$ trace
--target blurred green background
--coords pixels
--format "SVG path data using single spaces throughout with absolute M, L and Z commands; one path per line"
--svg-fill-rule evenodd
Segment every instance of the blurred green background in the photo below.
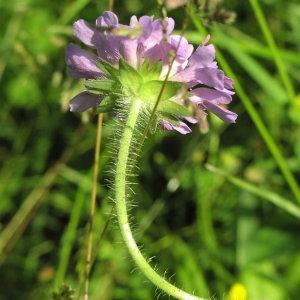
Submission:
M 211 42 L 216 45 L 219 64 L 235 82 L 236 94 L 229 108 L 239 114 L 236 125 L 224 124 L 213 116 L 209 116 L 210 131 L 203 135 L 195 125 L 192 134 L 185 136 L 175 133 L 161 132 L 149 137 L 140 158 L 138 182 L 131 211 L 136 237 L 147 257 L 152 257 L 152 264 L 167 278 L 183 289 L 200 296 L 227 300 L 230 287 L 238 281 L 247 289 L 249 300 L 276 300 L 297 299 L 300 294 L 300 212 L 299 208 L 300 146 L 300 7 L 298 0 L 290 1 L 279 0 L 243 1 L 227 1 L 219 7 L 236 12 L 236 20 L 232 25 L 207 21 L 202 27 L 200 14 L 193 15 L 185 36 L 192 43 L 199 45 L 208 31 L 212 36 Z M 66 71 L 64 48 L 70 42 L 77 42 L 72 35 L 72 23 L 80 17 L 92 22 L 107 9 L 107 1 L 80 0 L 68 1 L 14 0 L 7 1 L 0 0 L 0 97 L 1 101 L 0 118 L 0 300 L 21 299 L 52 299 L 52 292 L 59 293 L 59 288 L 63 283 L 77 295 L 80 291 L 86 239 L 86 226 L 89 212 L 96 127 L 96 118 L 85 114 L 76 114 L 68 112 L 68 101 L 84 88 L 82 83 L 69 77 Z M 100 163 L 101 168 L 95 226 L 96 259 L 91 276 L 90 299 L 170 299 L 154 288 L 134 266 L 121 239 L 115 217 L 110 218 L 112 205 L 109 178 L 111 119 L 105 116 Z M 121 23 L 128 23 L 131 15 L 160 15 L 155 1 L 116 1 L 114 9 Z M 167 13 L 176 20 L 176 30 L 181 29 L 184 13 L 183 7 Z M 109 225 L 103 238 L 101 235 L 108 221 Z

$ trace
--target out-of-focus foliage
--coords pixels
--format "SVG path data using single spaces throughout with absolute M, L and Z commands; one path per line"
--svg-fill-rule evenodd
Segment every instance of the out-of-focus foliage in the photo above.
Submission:
M 207 31 L 212 34 L 212 42 L 216 45 L 220 63 L 228 75 L 236 78 L 237 95 L 229 108 L 240 115 L 235 125 L 227 125 L 209 116 L 210 131 L 202 135 L 195 127 L 192 134 L 184 136 L 174 133 L 157 133 L 147 139 L 139 165 L 139 172 L 131 214 L 137 239 L 143 245 L 143 251 L 166 277 L 184 289 L 204 297 L 226 299 L 231 286 L 240 281 L 247 290 L 249 299 L 298 299 L 300 291 L 299 201 L 296 184 L 300 177 L 300 5 L 297 1 L 269 0 L 259 1 L 259 9 L 255 11 L 256 1 L 225 1 L 222 8 L 236 12 L 236 23 L 230 24 L 209 23 L 206 28 L 199 26 L 202 16 L 196 13 L 191 20 L 186 32 L 187 39 L 196 45 L 201 43 Z M 107 7 L 106 1 L 77 0 L 68 1 L 12 0 L 0 2 L 0 78 L 1 82 L 0 137 L 0 300 L 17 299 L 52 299 L 62 293 L 76 294 L 80 291 L 91 187 L 96 118 L 68 112 L 68 100 L 83 89 L 83 84 L 67 76 L 64 58 L 64 46 L 73 40 L 71 24 L 80 17 L 93 22 Z M 95 218 L 95 233 L 96 257 L 90 281 L 91 299 L 155 299 L 159 294 L 134 267 L 122 241 L 113 216 L 104 237 L 100 239 L 102 231 L 109 220 L 113 204 L 107 180 L 109 176 L 111 121 L 106 115 L 103 130 L 97 210 Z M 115 11 L 122 23 L 128 23 L 131 15 L 159 15 L 156 2 L 126 1 L 115 1 Z M 181 30 L 184 12 L 180 7 L 168 13 L 177 21 L 176 29 Z M 262 29 L 256 12 L 262 12 L 266 19 L 268 31 Z M 221 170 L 212 172 L 207 163 Z M 266 31 L 271 34 L 271 41 L 265 38 Z M 272 49 L 272 38 L 277 46 Z M 164 294 L 159 299 L 169 299 Z

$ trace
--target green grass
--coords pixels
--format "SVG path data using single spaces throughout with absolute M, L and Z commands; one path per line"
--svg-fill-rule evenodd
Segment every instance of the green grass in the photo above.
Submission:
M 197 46 L 208 31 L 212 36 L 212 42 L 216 45 L 219 64 L 227 75 L 234 78 L 236 94 L 229 108 L 239 114 L 236 125 L 226 125 L 210 115 L 210 131 L 204 135 L 195 126 L 192 134 L 184 136 L 174 133 L 158 133 L 148 138 L 140 160 L 139 177 L 135 192 L 135 202 L 131 210 L 136 237 L 147 257 L 152 257 L 152 265 L 179 287 L 203 297 L 226 299 L 230 286 L 239 281 L 248 289 L 249 300 L 275 300 L 298 299 L 300 292 L 299 220 L 300 136 L 300 56 L 300 6 L 298 2 L 280 0 L 252 1 L 227 1 L 225 7 L 237 12 L 237 21 L 231 25 L 213 24 L 203 27 L 198 16 L 193 16 L 185 37 Z M 69 77 L 66 71 L 64 49 L 67 44 L 76 41 L 72 35 L 72 23 L 81 17 L 92 22 L 107 8 L 107 2 L 90 0 L 64 1 L 14 0 L 0 3 L 1 14 L 0 35 L 0 96 L 1 100 L 0 123 L 0 299 L 51 299 L 52 292 L 67 283 L 78 295 L 81 287 L 92 181 L 94 149 L 96 132 L 96 118 L 68 112 L 68 101 L 84 88 L 80 82 Z M 97 207 L 95 218 L 94 242 L 96 246 L 95 261 L 90 280 L 90 299 L 156 299 L 168 299 L 167 295 L 162 295 L 136 270 L 123 243 L 114 216 L 110 219 L 113 204 L 108 181 L 111 156 L 109 145 L 112 120 L 105 117 L 102 140 Z M 142 5 L 137 1 L 116 2 L 115 9 L 121 22 L 128 23 L 131 15 L 159 15 L 155 1 Z M 168 13 L 177 21 L 176 29 L 180 31 L 183 12 L 181 8 Z

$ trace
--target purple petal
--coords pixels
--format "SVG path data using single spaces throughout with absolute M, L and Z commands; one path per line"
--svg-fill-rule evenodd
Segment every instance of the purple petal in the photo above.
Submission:
M 213 87 L 220 90 L 224 89 L 224 72 L 218 69 L 210 68 L 204 68 L 200 69 L 196 69 L 195 72 L 195 76 L 194 80 L 198 83 L 204 84 L 208 86 Z
M 171 48 L 172 49 L 176 50 L 176 59 L 180 58 L 184 60 L 185 60 L 190 57 L 193 52 L 194 46 L 188 43 L 188 42 L 185 38 L 179 35 L 171 35 L 169 39 L 169 41 Z
M 120 41 L 120 45 L 119 49 L 120 53 L 127 62 L 133 66 L 133 67 L 138 68 L 137 46 L 137 39 L 125 39 Z
M 96 55 L 82 49 L 73 44 L 69 44 L 66 48 L 66 60 L 71 76 L 75 78 L 88 78 L 92 79 L 93 78 L 104 77 L 104 73 L 100 71 L 95 64 L 98 60 Z
M 233 81 L 232 79 L 225 76 L 224 81 L 224 87 L 227 89 L 233 89 Z
M 184 122 L 180 122 L 179 125 L 175 125 L 165 120 L 162 120 L 160 124 L 160 127 L 166 130 L 175 130 L 182 134 L 186 134 L 191 132 L 191 130 Z
M 93 29 L 91 24 L 90 24 L 84 20 L 79 20 L 75 22 L 73 26 L 74 35 L 81 41 L 86 45 L 94 49 L 96 48 L 96 44 L 95 37 L 99 33 L 94 30 L 96 29 Z
M 170 50 L 174 50 L 175 53 L 176 51 L 176 56 L 174 61 L 172 65 L 172 69 L 170 73 L 170 77 L 177 73 L 183 70 L 188 64 L 188 59 L 191 55 L 193 51 L 194 47 L 190 44 L 188 44 L 187 40 L 184 38 L 178 35 L 171 35 L 169 39 L 169 49 L 167 49 L 167 56 L 165 60 L 164 61 L 164 71 L 162 72 L 162 76 L 166 74 L 168 72 L 169 66 L 169 58 Z
M 83 112 L 92 107 L 94 107 L 100 104 L 104 97 L 103 95 L 98 95 L 85 91 L 75 96 L 70 102 L 70 111 L 73 112 L 77 111 L 82 112 Z
M 155 20 L 153 22 L 153 17 L 145 16 L 144 16 L 139 19 L 139 23 L 143 33 L 139 39 L 139 43 L 140 42 L 144 43 L 146 49 L 150 49 L 154 46 L 158 44 L 162 41 L 164 37 L 162 23 L 161 19 Z M 174 20 L 171 18 L 167 18 L 167 32 L 168 34 L 173 30 L 174 26 Z
M 168 48 L 166 43 L 164 41 L 162 42 L 154 45 L 154 44 L 149 47 L 149 44 L 145 43 L 143 44 L 144 46 L 142 54 L 141 52 L 142 57 L 146 57 L 150 59 L 151 62 L 155 62 L 161 60 L 165 63 L 163 64 L 166 65 L 168 61 L 169 48 Z
M 163 21 L 166 22 L 166 32 L 168 36 L 174 29 L 175 23 L 174 19 L 168 17 Z M 152 20 L 152 25 L 153 31 L 158 31 L 162 33 L 164 28 L 163 29 L 163 24 L 162 19 L 157 19 L 153 21 Z
M 139 24 L 145 36 L 147 37 L 152 33 L 152 29 L 153 17 L 147 16 L 142 16 L 138 21 Z M 136 18 L 132 18 L 130 24 L 131 27 L 134 27 L 137 20 Z
M 198 88 L 193 90 L 192 89 L 192 93 L 199 97 L 200 99 L 201 97 L 200 102 L 203 103 L 203 100 L 212 101 L 216 102 L 217 103 L 227 104 L 231 102 L 231 95 L 221 91 L 207 88 Z
M 213 113 L 223 120 L 224 121 L 230 123 L 235 123 L 236 117 L 237 119 L 237 114 L 226 109 L 220 106 L 215 103 L 208 101 L 204 100 L 203 102 L 203 106 L 209 111 Z
M 190 65 L 194 67 L 195 68 L 202 68 L 206 67 L 215 68 L 218 66 L 214 60 L 215 56 L 215 49 L 213 45 L 203 46 L 205 45 L 200 45 L 192 55 L 189 61 Z
M 119 42 L 120 40 L 118 36 L 113 36 L 109 35 L 106 37 L 102 35 L 98 37 L 98 43 L 99 41 L 97 48 L 98 56 L 104 60 L 105 60 L 114 65 L 118 63 L 120 57 L 120 53 L 119 49 L 120 45 Z
M 174 29 L 175 23 L 174 19 L 168 17 L 167 20 L 167 34 L 170 34 Z
M 187 68 L 173 75 L 170 79 L 174 81 L 186 82 L 188 88 L 193 86 L 197 84 L 195 72 L 194 68 L 188 67 Z
M 135 28 L 137 23 L 139 23 L 139 22 L 136 16 L 135 15 L 131 17 L 129 27 L 134 28 Z
M 117 25 L 119 25 L 117 16 L 113 13 L 109 11 L 105 11 L 102 15 L 103 16 L 98 17 L 96 21 L 96 25 L 100 27 L 105 27 L 114 28 L 119 26 Z
M 194 124 L 198 123 L 198 120 L 196 118 L 190 117 L 185 117 L 184 119 L 188 121 L 189 123 Z
M 200 84 L 204 84 L 208 86 L 213 87 L 220 90 L 224 89 L 224 74 L 221 70 L 213 68 L 205 68 L 195 69 L 194 67 L 190 66 L 190 62 L 189 61 L 189 66 L 185 69 L 172 76 L 172 80 L 184 82 L 186 83 L 188 87 L 191 87 L 196 85 L 200 83 Z

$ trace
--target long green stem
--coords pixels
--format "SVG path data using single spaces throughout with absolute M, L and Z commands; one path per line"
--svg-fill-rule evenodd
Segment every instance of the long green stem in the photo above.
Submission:
M 99 161 L 101 141 L 102 133 L 102 129 L 103 115 L 99 113 L 97 124 L 97 133 L 95 149 L 94 162 L 93 184 L 92 188 L 91 203 L 89 220 L 88 235 L 87 252 L 86 256 L 85 275 L 85 291 L 84 300 L 88 300 L 89 296 L 88 294 L 89 286 L 89 279 L 92 263 L 93 236 L 94 218 L 96 202 L 97 189 L 97 185 L 99 169 Z
M 156 272 L 149 264 L 140 251 L 133 237 L 128 218 L 126 200 L 126 178 L 130 152 L 130 146 L 133 140 L 135 128 L 141 110 L 142 102 L 140 99 L 133 99 L 128 113 L 128 117 L 120 140 L 120 144 L 117 161 L 115 181 L 115 189 L 117 216 L 122 236 L 129 251 L 135 263 L 148 279 L 167 294 L 181 300 L 206 300 L 189 294 L 174 286 L 168 282 Z
M 274 39 L 273 35 L 265 17 L 262 9 L 259 3 L 259 1 L 255 0 L 251 0 L 249 1 L 252 6 L 253 10 L 255 14 L 262 31 L 267 42 L 271 53 L 272 53 L 274 60 L 275 63 L 277 67 L 279 75 L 286 89 L 288 95 L 291 101 L 292 105 L 295 105 L 295 100 L 296 94 L 293 86 L 288 74 L 281 57 L 277 46 Z

